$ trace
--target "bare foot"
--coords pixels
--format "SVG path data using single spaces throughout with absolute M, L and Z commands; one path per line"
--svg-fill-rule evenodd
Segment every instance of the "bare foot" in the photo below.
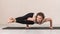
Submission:
M 14 22 L 14 18 L 10 17 L 8 19 L 8 23 L 13 23 Z

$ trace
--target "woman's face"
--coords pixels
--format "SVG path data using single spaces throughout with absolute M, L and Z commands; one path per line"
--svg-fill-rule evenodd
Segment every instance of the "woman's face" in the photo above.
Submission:
M 43 20 L 42 16 L 39 16 L 38 14 L 37 18 L 36 18 L 38 23 L 39 23 Z

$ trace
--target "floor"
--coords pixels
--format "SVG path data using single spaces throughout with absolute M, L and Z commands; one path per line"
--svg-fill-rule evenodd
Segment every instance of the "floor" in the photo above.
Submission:
M 58 29 L 54 30 L 56 29 L 52 30 L 48 29 L 50 30 L 40 30 L 42 29 L 38 30 L 40 29 L 33 30 L 29 30 L 25 29 L 26 30 L 22 29 L 24 30 L 18 29 L 12 29 L 8 30 L 10 29 L 5 30 L 4 28 L 4 30 L 1 28 L 7 27 L 7 25 L 0 25 L 0 34 L 60 34 L 60 30 Z M 13 25 L 8 25 L 9 27 Z M 18 27 L 16 25 L 13 26 Z M 19 25 L 18 24 L 18 26 L 19 26 Z
M 0 30 L 0 34 L 60 34 L 60 30 Z

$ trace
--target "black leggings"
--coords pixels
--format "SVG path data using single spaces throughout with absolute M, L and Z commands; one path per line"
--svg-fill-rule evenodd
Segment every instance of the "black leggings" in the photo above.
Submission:
M 16 20 L 17 23 L 26 24 L 34 24 L 34 22 L 32 21 L 27 20 L 27 18 L 31 17 L 32 18 L 34 13 L 29 13 L 21 17 L 17 17 Z

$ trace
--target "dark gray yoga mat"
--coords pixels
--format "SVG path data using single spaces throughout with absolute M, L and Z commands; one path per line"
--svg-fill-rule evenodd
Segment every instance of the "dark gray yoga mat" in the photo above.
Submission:
M 2 29 L 51 29 L 48 27 L 32 27 L 28 28 L 22 27 L 6 27 Z M 60 27 L 53 27 L 53 29 L 60 29 Z

